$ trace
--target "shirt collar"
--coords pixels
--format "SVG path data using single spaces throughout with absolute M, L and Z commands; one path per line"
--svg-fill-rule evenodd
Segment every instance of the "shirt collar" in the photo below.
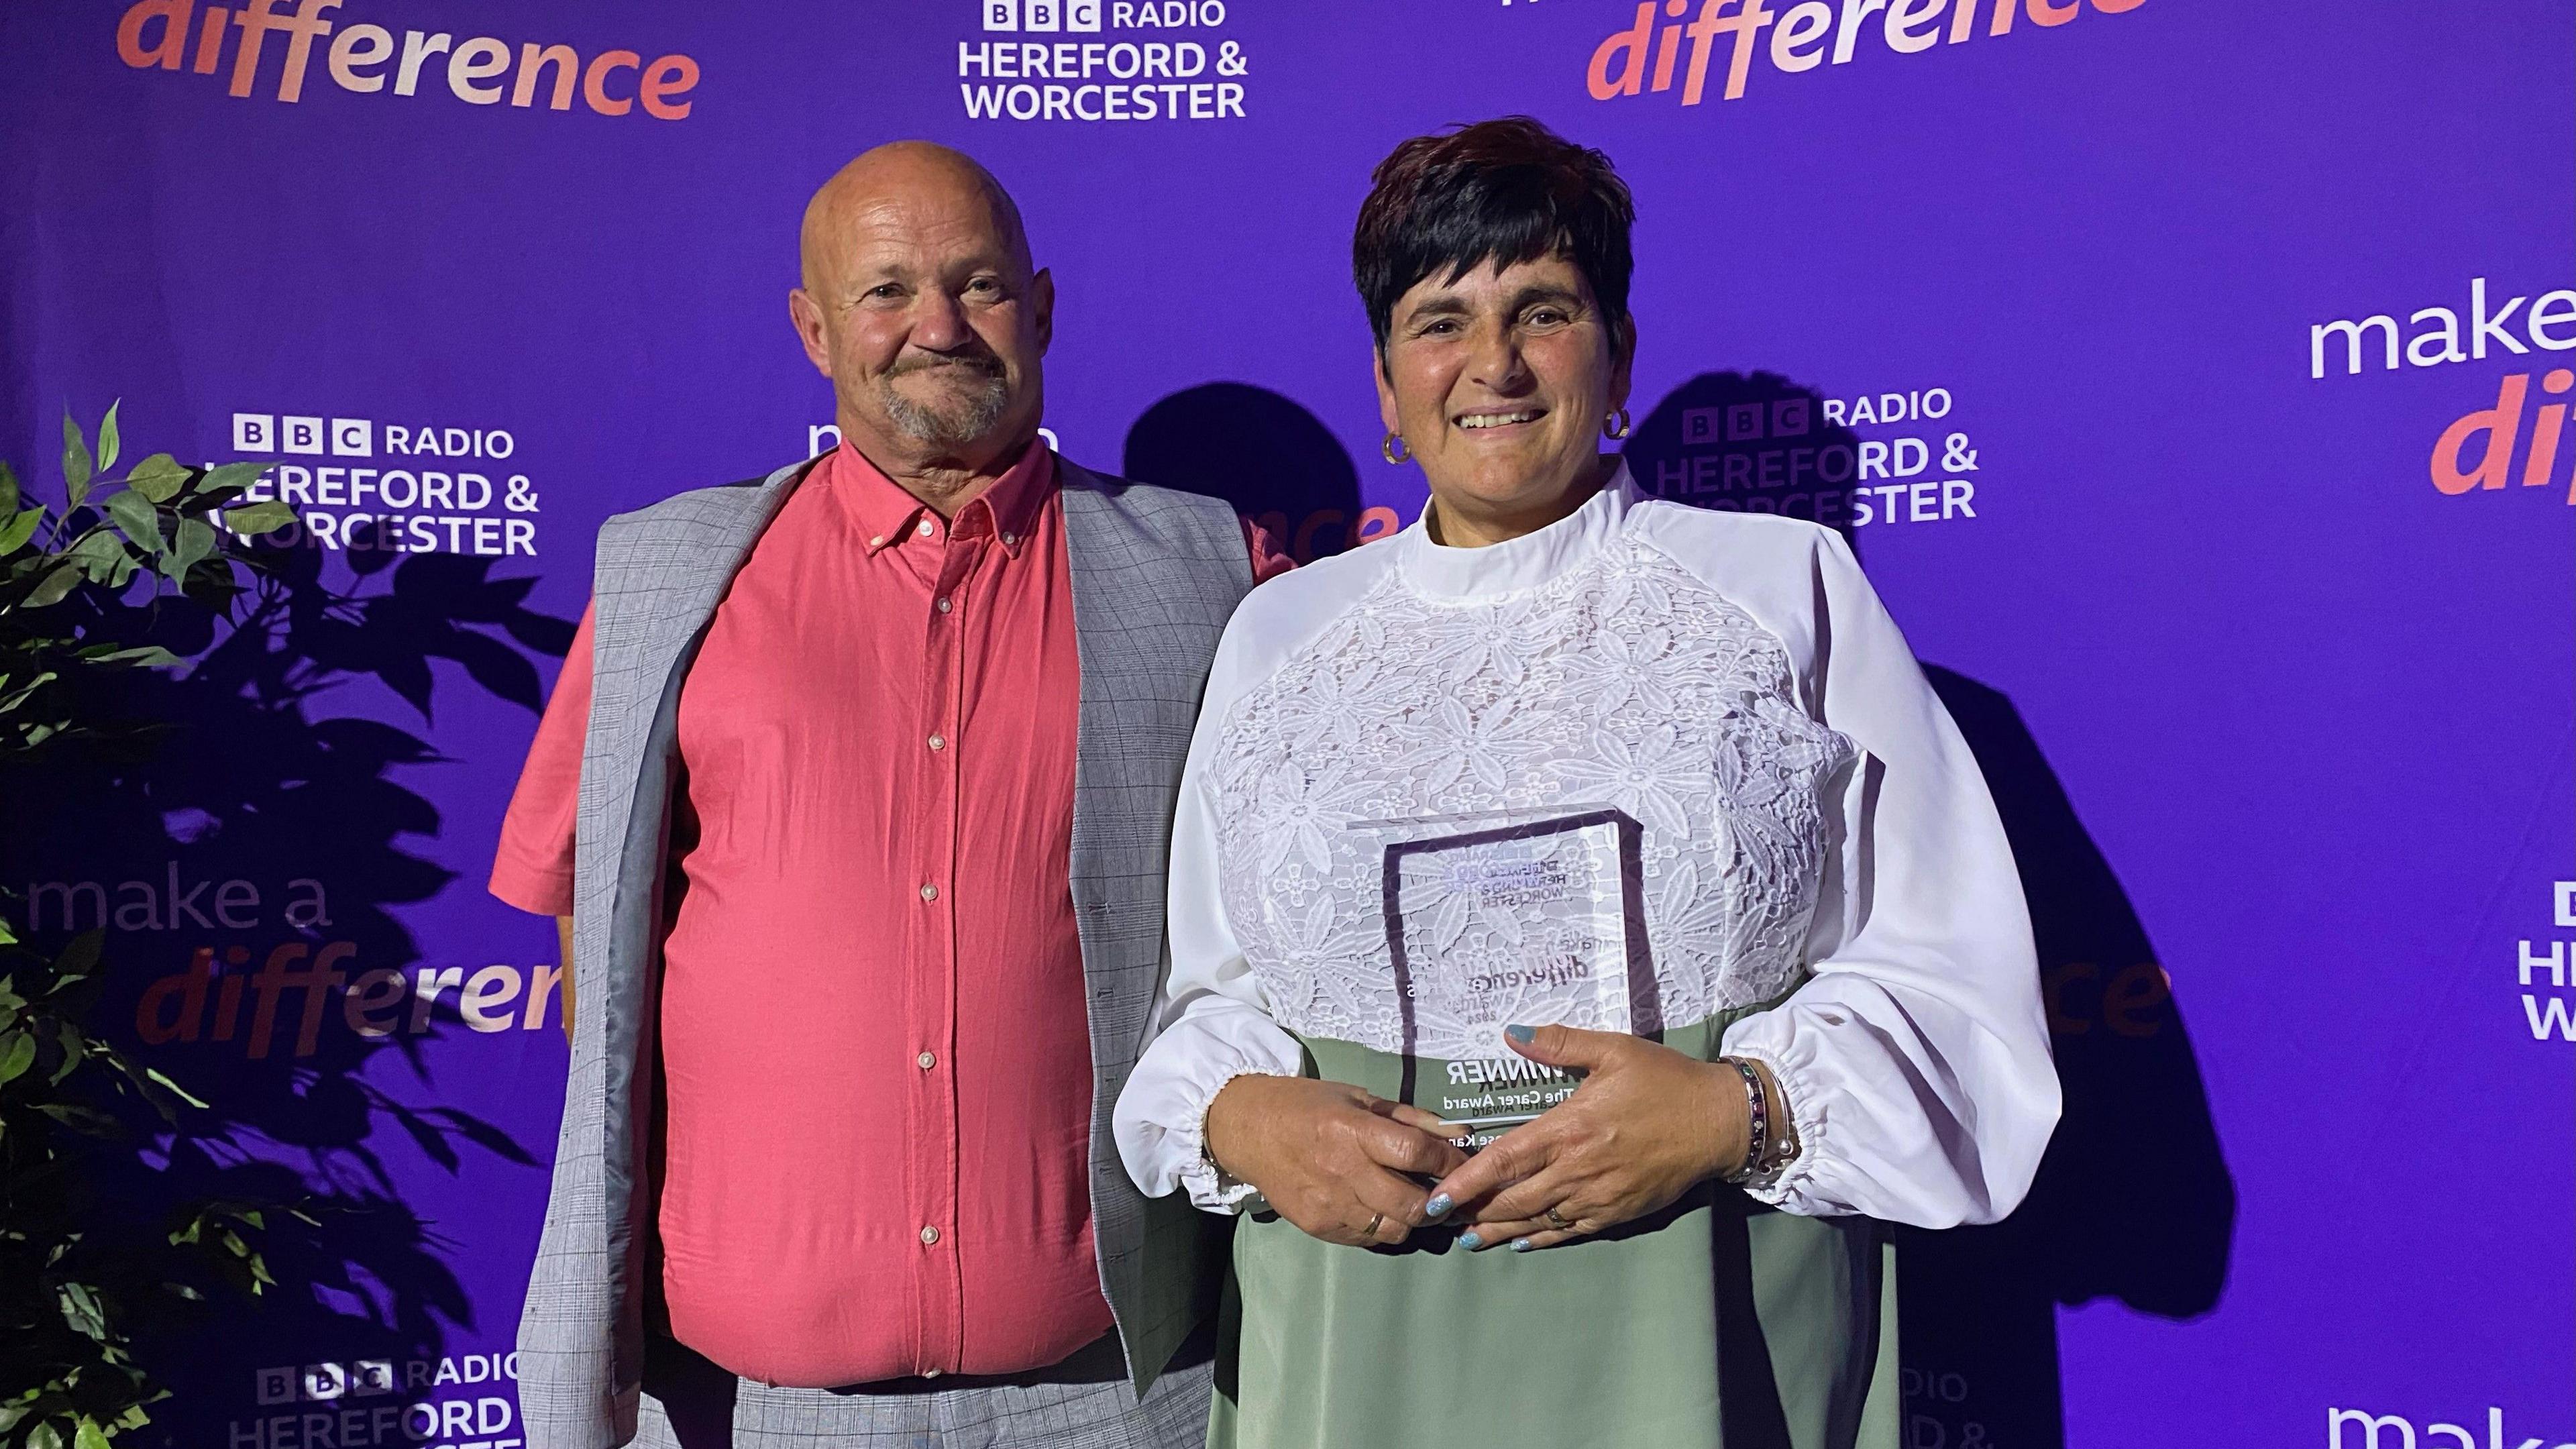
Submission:
M 892 480 L 845 440 L 834 453 L 828 483 L 858 528 L 872 557 L 898 545 L 947 535 L 964 539 L 991 534 L 1013 558 L 1027 545 L 1034 522 L 1055 481 L 1052 453 L 1034 439 L 1006 472 L 943 524 L 936 513 Z M 931 526 L 928 536 L 919 531 L 925 520 Z

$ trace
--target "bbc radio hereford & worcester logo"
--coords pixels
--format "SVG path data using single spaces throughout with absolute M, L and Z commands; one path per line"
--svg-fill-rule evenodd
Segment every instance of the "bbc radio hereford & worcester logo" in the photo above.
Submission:
M 530 474 L 513 469 L 520 452 L 517 436 L 504 427 L 454 425 L 433 419 L 395 420 L 279 411 L 235 411 L 231 416 L 230 450 L 237 460 L 274 459 L 245 495 L 252 500 L 278 499 L 296 507 L 298 520 L 256 540 L 268 547 L 313 547 L 334 551 L 534 556 L 538 553 L 540 497 Z
M 228 1449 L 522 1449 L 526 1436 L 517 1405 L 518 1353 L 497 1349 L 486 1352 L 449 1352 L 437 1358 L 376 1357 L 264 1367 L 253 1370 L 245 1401 L 227 1426 Z
M 1007 122 L 1182 124 L 1238 120 L 1247 115 L 1250 63 L 1244 43 L 1225 29 L 1235 17 L 1230 0 L 977 0 L 978 32 L 957 45 L 957 73 L 964 112 L 971 119 Z
M 1999 490 L 1957 394 L 1939 383 L 1822 396 L 1768 373 L 1746 377 L 1719 375 L 1688 385 L 1651 417 L 1626 455 L 1640 487 L 1659 496 L 1723 511 L 1770 513 L 1805 519 L 1838 529 L 1971 525 L 2000 504 L 2010 506 L 2010 489 Z

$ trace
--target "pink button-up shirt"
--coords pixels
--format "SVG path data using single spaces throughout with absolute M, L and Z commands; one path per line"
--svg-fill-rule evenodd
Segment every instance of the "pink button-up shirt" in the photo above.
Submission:
M 846 445 L 822 461 L 783 506 L 721 602 L 679 698 L 678 746 L 686 774 L 671 839 L 684 882 L 665 944 L 660 1023 L 667 1104 L 658 1218 L 672 1334 L 729 1371 L 776 1384 L 829 1387 L 934 1372 L 1008 1373 L 1054 1363 L 1112 1327 L 1094 1261 L 1088 1180 L 1092 1076 L 1082 964 L 1068 877 L 1080 679 L 1062 510 L 1050 454 L 1037 445 L 987 491 L 944 522 Z M 590 623 L 586 617 L 540 727 L 504 825 L 491 889 L 513 905 L 554 915 L 570 911 L 574 805 L 590 689 Z M 1258 573 L 1286 567 L 1248 527 Z

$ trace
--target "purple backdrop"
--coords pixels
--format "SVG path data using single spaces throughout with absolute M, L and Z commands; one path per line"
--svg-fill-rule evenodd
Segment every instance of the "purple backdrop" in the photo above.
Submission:
M 160 766 L 41 820 L 10 812 L 5 878 L 48 930 L 102 916 L 137 1044 L 219 1104 L 169 1177 L 314 1196 L 324 1228 L 280 1257 L 284 1301 L 188 1339 L 160 1426 L 200 1446 L 516 1445 L 509 1353 L 561 1098 L 552 930 L 481 892 L 500 816 L 609 512 L 804 456 L 831 408 L 786 325 L 799 207 L 836 164 L 878 140 L 923 135 L 971 150 L 1015 191 L 1061 296 L 1047 420 L 1074 459 L 1226 492 L 1316 553 L 1414 516 L 1419 475 L 1384 466 L 1346 244 L 1370 166 L 1398 139 L 1448 122 L 1525 111 L 1613 155 L 1639 198 L 1635 465 L 1649 485 L 1714 506 L 1787 510 L 1841 522 L 1989 768 L 2031 888 L 2070 1111 L 2031 1205 L 1999 1229 L 1902 1239 L 1910 1448 L 2379 1442 L 2494 1445 L 2574 1439 L 2576 891 L 2569 365 L 2576 362 L 2576 11 L 2540 0 L 2452 6 L 2082 0 L 1837 0 L 1696 18 L 1619 0 L 775 5 L 303 1 L 245 55 L 244 17 L 179 0 L 84 0 L 1 11 L 0 453 L 49 480 L 60 418 L 123 400 L 128 452 L 270 460 L 315 527 L 280 556 L 302 602 L 170 692 L 198 725 Z

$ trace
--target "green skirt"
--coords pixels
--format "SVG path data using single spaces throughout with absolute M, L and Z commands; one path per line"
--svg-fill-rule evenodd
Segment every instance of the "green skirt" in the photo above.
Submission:
M 1863 1219 L 1811 1219 L 1769 1210 L 1733 1189 L 1707 1183 L 1657 1214 L 1542 1252 L 1464 1251 L 1451 1228 L 1424 1229 L 1399 1248 L 1361 1249 L 1322 1243 L 1272 1214 L 1247 1216 L 1235 1233 L 1208 1442 L 1215 1449 L 1344 1449 L 1451 1444 L 1477 1449 L 1896 1449 L 1898 1436 L 1893 1263 L 1877 1225 Z M 1338 1042 L 1308 1041 L 1307 1072 L 1397 1096 L 1397 1059 Z M 1664 1034 L 1667 1044 L 1705 1058 L 1724 1026 L 1717 1021 Z

